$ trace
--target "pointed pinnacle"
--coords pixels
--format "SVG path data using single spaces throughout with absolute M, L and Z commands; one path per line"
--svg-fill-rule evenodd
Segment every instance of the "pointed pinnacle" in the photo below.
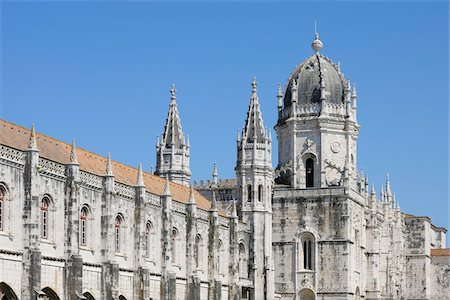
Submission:
M 106 176 L 114 176 L 113 171 L 111 157 L 110 152 L 108 152 L 106 168 Z
M 351 94 L 352 98 L 356 98 L 357 96 L 356 88 L 356 84 L 355 83 L 353 84 L 352 95 Z
M 257 85 L 256 78 L 254 75 L 252 83 L 252 92 L 256 92 L 257 90 L 256 91 Z
M 217 172 L 217 166 L 216 161 L 214 161 L 213 168 L 213 174 L 212 172 L 213 177 L 217 177 L 218 173 Z
M 371 194 L 371 195 L 375 195 L 376 193 L 374 183 L 372 183 Z
M 140 163 L 138 168 L 138 172 L 136 182 L 136 187 L 145 187 L 143 175 L 142 168 L 142 164 Z
M 166 173 L 165 182 L 165 187 L 163 193 L 163 195 L 167 196 L 171 196 L 170 187 L 170 182 L 167 174 Z
M 282 87 L 281 83 L 278 83 L 278 90 L 277 97 L 282 97 Z
M 194 193 L 194 189 L 192 185 L 190 185 L 190 194 L 188 203 L 191 204 L 196 204 L 195 196 Z
M 35 127 L 33 123 L 32 126 L 30 136 L 29 145 L 28 149 L 31 150 L 37 150 L 37 142 L 36 138 Z
M 78 164 L 77 157 L 77 150 L 76 146 L 75 139 L 73 139 L 71 148 L 70 157 L 70 163 L 73 164 Z
M 170 90 L 171 95 L 171 99 L 174 100 L 176 99 L 176 91 L 174 83 L 172 83 L 172 86 Z

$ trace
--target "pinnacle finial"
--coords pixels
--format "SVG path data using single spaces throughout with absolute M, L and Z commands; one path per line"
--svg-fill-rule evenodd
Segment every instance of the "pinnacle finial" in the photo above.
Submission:
M 73 139 L 71 148 L 70 157 L 70 163 L 73 164 L 78 164 L 77 157 L 77 150 L 76 146 L 75 139 Z
M 372 184 L 371 191 L 371 195 L 375 195 L 376 194 L 375 190 L 375 186 L 373 182 Z
M 217 170 L 217 166 L 216 161 L 214 161 L 213 170 L 212 177 L 214 185 L 215 184 L 217 184 L 217 179 L 218 175 Z
M 145 187 L 143 175 L 142 169 L 142 165 L 140 162 L 139 164 L 137 178 L 136 182 L 136 186 L 139 187 Z
M 106 167 L 106 176 L 114 176 L 113 173 L 112 163 L 111 158 L 110 152 L 108 152 Z
M 174 83 L 172 83 L 172 86 L 170 90 L 171 96 L 171 100 L 175 100 L 176 98 L 176 91 Z
M 255 75 L 253 78 L 252 85 L 252 92 L 254 92 L 254 94 L 257 90 L 257 83 Z
M 319 35 L 317 31 L 317 24 L 315 20 L 315 38 L 311 45 L 312 49 L 317 53 L 323 48 L 323 44 L 319 38 Z
M 35 127 L 33 123 L 32 126 L 30 136 L 29 145 L 28 149 L 31 150 L 38 150 L 37 145 L 37 140 L 36 138 Z
M 188 203 L 190 204 L 194 204 L 196 203 L 195 198 L 193 185 L 190 185 L 190 192 L 189 199 Z
M 357 83 L 353 83 L 352 94 L 351 93 L 352 98 L 356 98 L 357 97 L 356 84 Z
M 165 186 L 164 190 L 163 195 L 167 196 L 171 196 L 170 185 L 170 183 L 168 175 L 166 173 L 165 182 Z
M 281 83 L 278 83 L 278 88 L 277 97 L 282 97 L 283 96 L 282 93 L 282 87 Z

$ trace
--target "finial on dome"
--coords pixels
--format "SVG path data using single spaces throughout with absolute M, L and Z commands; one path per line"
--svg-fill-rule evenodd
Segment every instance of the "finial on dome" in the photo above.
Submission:
M 317 25 L 315 20 L 315 38 L 311 45 L 312 49 L 317 53 L 323 48 L 323 44 L 319 38 L 319 35 L 317 31 Z

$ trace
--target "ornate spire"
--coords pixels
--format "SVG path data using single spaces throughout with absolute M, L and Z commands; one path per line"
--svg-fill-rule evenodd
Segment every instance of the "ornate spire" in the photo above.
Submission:
M 167 117 L 163 135 L 160 143 L 167 148 L 173 148 L 171 147 L 181 148 L 182 145 L 185 145 L 185 140 L 178 111 L 176 99 L 176 89 L 173 83 L 170 91 L 171 95 L 171 99 L 169 107 L 169 111 Z
M 217 167 L 216 162 L 214 162 L 212 177 L 214 185 L 215 184 L 217 184 L 217 176 L 218 178 Z
M 277 106 L 279 111 L 282 109 L 283 103 L 282 104 L 283 96 L 281 83 L 278 83 L 278 90 L 277 94 L 278 104 Z
M 263 143 L 266 138 L 264 133 L 265 129 L 263 124 L 262 115 L 260 110 L 259 101 L 257 94 L 257 84 L 255 76 L 252 82 L 252 94 L 246 121 L 244 126 L 242 139 L 248 142 L 252 142 L 257 141 L 255 142 Z
M 190 185 L 190 194 L 188 203 L 191 204 L 195 204 L 196 202 L 194 193 L 194 189 L 192 185 Z
M 70 157 L 70 163 L 73 164 L 78 164 L 77 157 L 77 150 L 75 142 L 75 139 L 73 139 L 71 148 Z
M 392 196 L 391 187 L 390 185 L 390 181 L 389 174 L 387 174 L 386 181 L 386 193 L 388 197 Z
M 165 187 L 163 193 L 164 196 L 171 196 L 170 185 L 170 183 L 168 175 L 166 175 L 165 180 Z
M 28 150 L 38 150 L 37 143 L 36 135 L 35 131 L 35 127 L 33 123 L 32 126 L 30 135 L 29 144 Z
M 114 176 L 113 171 L 112 163 L 111 158 L 110 152 L 108 152 L 106 167 L 106 174 L 104 175 L 109 176 Z
M 140 163 L 138 168 L 138 172 L 136 182 L 136 186 L 139 187 L 145 187 L 143 175 L 142 168 L 142 164 Z

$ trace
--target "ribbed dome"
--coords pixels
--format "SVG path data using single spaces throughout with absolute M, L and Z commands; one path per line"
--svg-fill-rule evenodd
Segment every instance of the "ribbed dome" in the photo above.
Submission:
M 347 82 L 344 77 L 340 72 L 338 66 L 331 62 L 330 60 L 319 53 L 316 53 L 307 59 L 298 67 L 294 71 L 290 76 L 284 99 L 284 106 L 287 107 L 291 105 L 291 97 L 292 99 L 291 89 L 294 80 L 297 80 L 298 86 L 297 94 L 298 92 L 298 104 L 306 104 L 320 102 L 321 94 L 320 88 L 322 79 L 325 87 L 325 98 L 327 102 L 339 104 L 344 103 L 344 95 Z

